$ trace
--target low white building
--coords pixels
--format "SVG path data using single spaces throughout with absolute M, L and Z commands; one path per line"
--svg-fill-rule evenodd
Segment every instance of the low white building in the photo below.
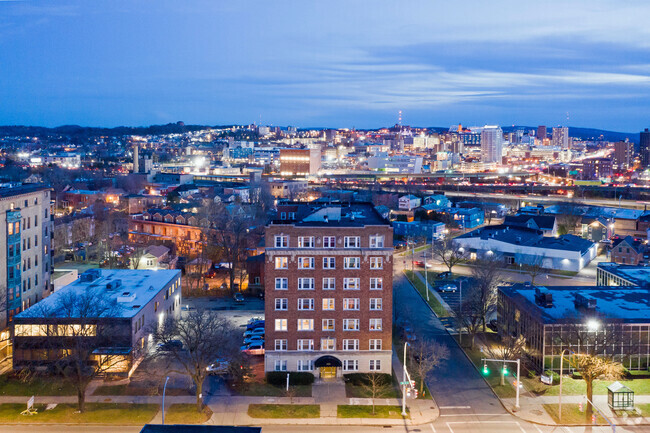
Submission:
M 463 247 L 471 259 L 488 256 L 495 256 L 501 259 L 508 265 L 521 265 L 541 264 L 542 268 L 578 272 L 597 256 L 597 245 L 592 242 L 574 235 L 565 235 L 557 237 L 545 237 L 542 231 L 528 228 L 501 225 L 483 227 L 455 238 L 453 242 Z
M 421 206 L 421 199 L 413 195 L 407 195 L 399 198 L 399 209 L 409 211 Z

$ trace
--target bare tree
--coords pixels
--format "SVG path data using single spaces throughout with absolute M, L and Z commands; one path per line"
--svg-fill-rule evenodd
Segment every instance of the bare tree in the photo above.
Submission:
M 129 259 L 130 261 L 130 265 L 131 269 L 137 270 L 140 267 L 142 259 L 146 254 L 146 249 L 142 248 L 138 248 L 136 247 L 130 255 Z
M 466 250 L 451 238 L 446 238 L 441 240 L 434 242 L 432 246 L 432 251 L 433 257 L 441 261 L 448 269 L 451 274 L 453 267 L 466 259 L 467 255 Z
M 421 396 L 424 389 L 424 382 L 426 377 L 433 369 L 437 367 L 445 360 L 449 358 L 450 353 L 448 347 L 439 343 L 427 339 L 423 339 L 410 344 L 412 345 L 409 351 L 410 363 L 411 369 L 416 372 L 420 380 L 420 387 L 419 392 Z
M 525 339 L 523 336 L 515 337 L 509 335 L 502 337 L 500 344 L 493 346 L 488 346 L 486 349 L 487 354 L 490 358 L 508 360 L 514 360 L 523 356 L 525 352 Z M 505 386 L 505 374 L 504 369 L 500 369 L 500 384 Z M 517 378 L 518 382 L 521 378 Z
M 471 285 L 466 290 L 463 286 L 463 298 L 456 305 L 452 307 L 452 311 L 456 319 L 459 333 L 459 344 L 462 344 L 462 332 L 465 328 L 470 338 L 470 348 L 474 350 L 475 344 L 475 338 L 481 327 L 484 309 L 480 302 L 481 296 L 479 291 L 476 286 Z
M 361 383 L 361 387 L 370 395 L 372 403 L 372 414 L 375 415 L 375 399 L 383 397 L 390 391 L 391 383 L 389 379 L 390 375 L 375 372 L 371 372 L 365 374 Z
M 170 317 L 160 325 L 151 330 L 153 340 L 160 344 L 152 356 L 167 363 L 168 371 L 185 375 L 191 378 L 196 388 L 196 402 L 198 411 L 202 411 L 202 391 L 204 382 L 207 376 L 206 368 L 218 358 L 226 360 L 232 364 L 240 354 L 238 341 L 240 337 L 239 332 L 227 319 L 210 312 L 197 310 L 191 312 L 180 321 Z
M 558 213 L 557 218 L 558 228 L 558 232 L 560 235 L 565 234 L 570 234 L 574 233 L 579 222 L 582 220 L 583 210 L 579 202 L 573 201 L 564 201 L 557 205 Z
M 467 300 L 472 304 L 470 310 L 480 313 L 483 332 L 486 332 L 486 318 L 496 310 L 497 300 L 497 288 L 501 281 L 501 268 L 502 264 L 498 259 L 493 256 L 485 256 L 476 261 L 475 265 L 472 269 L 472 286 L 475 286 L 470 291 Z
M 105 296 L 101 289 L 91 288 L 84 291 L 69 290 L 62 294 L 54 305 L 37 304 L 36 308 L 47 323 L 46 327 L 48 359 L 53 359 L 52 365 L 55 371 L 62 375 L 77 391 L 79 413 L 85 411 L 86 390 L 91 381 L 120 366 L 124 361 L 123 356 L 112 354 L 111 347 L 131 348 L 131 327 L 120 326 L 118 321 L 110 319 L 120 317 L 122 308 L 116 301 Z M 106 347 L 105 354 L 99 354 L 95 352 Z
M 533 260 L 527 263 L 522 266 L 524 271 L 531 277 L 531 284 L 535 286 L 535 278 L 545 273 L 546 269 L 543 266 L 545 258 L 545 254 L 540 254 L 542 255 L 535 256 Z

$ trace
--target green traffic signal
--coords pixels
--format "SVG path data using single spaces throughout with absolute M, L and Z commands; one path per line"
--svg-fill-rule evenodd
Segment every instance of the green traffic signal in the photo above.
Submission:
M 506 366 L 504 364 L 503 369 L 503 374 L 504 376 L 508 375 L 508 370 Z
M 489 370 L 488 369 L 487 364 L 484 364 L 483 369 L 483 373 L 484 375 L 488 375 L 489 374 Z

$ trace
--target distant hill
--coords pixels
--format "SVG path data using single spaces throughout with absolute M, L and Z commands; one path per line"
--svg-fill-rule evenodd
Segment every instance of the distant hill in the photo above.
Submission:
M 65 136 L 109 136 L 140 135 L 150 135 L 169 134 L 189 132 L 200 130 L 213 127 L 202 125 L 186 125 L 182 122 L 161 125 L 155 125 L 136 127 L 130 127 L 122 126 L 113 128 L 87 127 L 76 125 L 67 125 L 51 128 L 32 126 L 0 126 L 0 136 L 56 136 L 60 135 Z
M 569 127 L 569 136 L 582 139 L 583 140 L 598 140 L 602 135 L 602 139 L 606 141 L 624 141 L 627 137 L 630 142 L 639 143 L 639 132 L 634 133 L 626 132 L 620 132 L 589 128 Z M 501 127 L 506 132 L 512 132 L 518 129 L 530 130 L 532 129 L 536 130 L 538 127 L 524 126 L 512 126 L 508 127 Z M 548 130 L 549 136 L 550 136 L 552 128 L 549 125 Z

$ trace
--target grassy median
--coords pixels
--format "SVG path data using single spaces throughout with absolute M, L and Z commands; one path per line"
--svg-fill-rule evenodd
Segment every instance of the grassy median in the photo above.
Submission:
M 35 404 L 34 409 L 38 412 L 32 416 L 20 414 L 26 409 L 26 404 L 0 404 L 0 424 L 9 423 L 23 423 L 28 424 L 51 423 L 80 424 L 90 423 L 136 425 L 142 425 L 150 422 L 160 409 L 158 404 L 132 404 L 86 403 L 86 413 L 77 413 L 77 404 L 59 404 L 47 411 L 45 404 Z
M 426 288 L 424 282 L 420 278 L 415 275 L 415 271 L 406 270 L 404 272 L 406 276 L 411 283 L 420 294 L 426 302 Z M 448 317 L 449 315 L 448 311 L 444 308 L 437 298 L 434 293 L 430 293 L 428 302 L 435 314 L 439 317 Z
M 197 411 L 197 406 L 194 404 L 171 404 L 165 411 L 165 422 L 168 424 L 203 424 L 211 418 L 212 412 L 209 407 L 205 406 L 201 412 Z
M 373 409 L 371 405 L 337 405 L 337 418 L 381 418 L 396 419 L 411 418 L 408 414 L 409 409 L 407 407 L 407 417 L 402 417 L 401 412 L 402 408 L 400 406 L 384 405 L 375 405 L 375 413 L 372 412 Z
M 320 405 L 314 405 L 282 404 L 250 404 L 248 410 L 248 415 L 254 418 L 320 418 Z

